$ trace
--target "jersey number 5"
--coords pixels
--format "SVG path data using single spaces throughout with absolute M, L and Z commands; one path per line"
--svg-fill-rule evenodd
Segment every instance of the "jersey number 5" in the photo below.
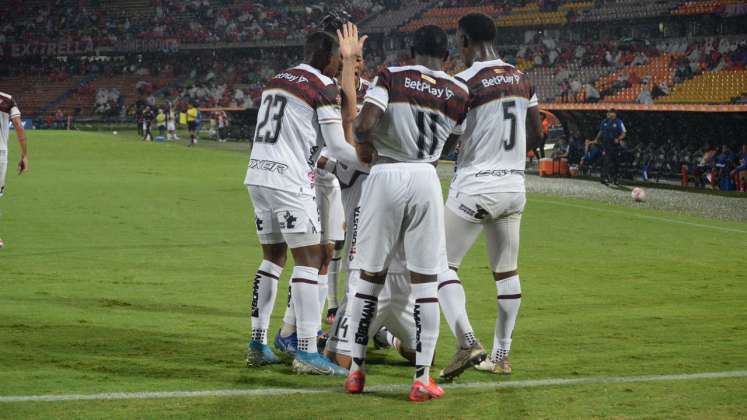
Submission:
M 504 122 L 511 120 L 510 121 L 510 129 L 509 138 L 503 140 L 504 144 L 504 150 L 509 151 L 513 149 L 515 145 L 516 129 L 517 120 L 516 111 L 516 101 L 508 101 L 502 103 L 503 117 Z
M 428 118 L 425 112 L 421 111 L 418 111 L 417 116 L 417 123 L 419 134 L 417 143 L 418 151 L 418 158 L 421 159 L 425 158 L 426 154 L 426 149 L 428 149 L 428 156 L 432 156 L 435 152 L 436 146 L 437 146 L 435 138 L 437 131 L 437 127 L 439 120 L 439 115 L 435 113 L 430 113 Z M 426 133 L 426 119 L 430 119 L 430 137 Z M 429 142 L 431 146 L 427 146 Z
M 282 125 L 282 121 L 287 103 L 287 98 L 282 95 L 268 95 L 264 101 L 265 114 L 263 120 L 258 125 L 256 130 L 255 143 L 261 143 L 272 144 L 276 143 L 279 137 Z M 272 123 L 268 125 L 272 119 Z

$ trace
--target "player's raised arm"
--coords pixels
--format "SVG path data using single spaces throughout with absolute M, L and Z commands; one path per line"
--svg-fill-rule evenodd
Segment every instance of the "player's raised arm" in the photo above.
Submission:
M 28 159 L 27 140 L 23 123 L 21 119 L 20 114 L 12 115 L 12 121 L 16 131 L 16 135 L 18 140 L 21 151 L 21 157 L 19 162 L 18 167 L 19 174 L 23 174 L 24 172 L 28 171 L 29 166 Z
M 359 58 L 362 57 L 363 49 L 367 36 L 359 38 L 357 26 L 350 22 L 348 22 L 340 29 L 337 32 L 343 64 L 340 80 L 342 92 L 342 107 L 341 111 L 346 139 L 350 144 L 354 144 L 353 127 L 353 123 L 357 115 L 357 105 L 356 72 Z
M 375 79 L 372 86 L 367 92 L 364 105 L 354 124 L 354 132 L 356 139 L 356 149 L 359 159 L 363 162 L 368 163 L 372 162 L 375 149 L 369 141 L 369 137 L 374 128 L 379 122 L 388 106 L 389 98 L 389 90 L 391 79 L 391 74 L 389 70 L 385 68 Z

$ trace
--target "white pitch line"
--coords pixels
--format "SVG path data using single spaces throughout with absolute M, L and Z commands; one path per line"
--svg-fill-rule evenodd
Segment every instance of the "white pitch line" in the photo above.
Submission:
M 747 234 L 747 230 L 743 230 L 732 228 L 696 223 L 662 217 L 615 210 L 577 204 L 567 203 L 550 200 L 534 199 L 529 201 L 531 201 L 570 207 L 584 209 L 616 214 L 650 220 L 685 225 L 695 227 L 711 229 L 727 232 L 745 234 Z
M 275 388 L 192 391 L 154 392 L 128 392 L 85 394 L 40 395 L 20 396 L 0 396 L 0 403 L 29 402 L 93 401 L 98 400 L 131 400 L 177 398 L 228 397 L 243 396 L 247 397 L 268 396 L 283 396 L 291 394 L 308 394 L 339 393 L 343 392 L 341 387 L 333 388 Z M 491 390 L 506 388 L 529 388 L 555 386 L 571 386 L 597 384 L 635 383 L 646 382 L 681 381 L 708 379 L 737 378 L 747 377 L 747 371 L 737 371 L 711 372 L 702 373 L 636 376 L 609 376 L 578 378 L 565 378 L 493 382 L 477 382 L 461 384 L 446 384 L 443 388 L 452 389 L 468 389 Z M 403 392 L 409 389 L 409 385 L 401 384 L 367 386 L 366 392 L 381 393 Z

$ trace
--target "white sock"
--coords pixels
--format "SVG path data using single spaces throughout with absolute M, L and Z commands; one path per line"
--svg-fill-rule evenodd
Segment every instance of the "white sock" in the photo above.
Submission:
M 450 269 L 445 272 L 438 275 L 438 299 L 442 310 L 451 330 L 457 341 L 460 348 L 468 348 L 476 342 L 475 336 L 467 315 L 466 306 L 466 298 L 464 289 L 457 273 Z
M 280 334 L 282 337 L 286 337 L 296 332 L 296 322 L 295 307 L 293 303 L 292 296 L 292 288 L 290 283 L 288 289 L 287 300 L 287 304 L 283 318 L 283 323 L 281 327 Z
M 264 259 L 257 270 L 253 283 L 251 308 L 252 326 L 252 340 L 267 344 L 267 332 L 277 293 L 278 281 L 284 268 Z
M 432 363 L 439 332 L 440 318 L 438 299 L 438 282 L 429 282 L 431 283 L 412 284 L 412 293 L 415 300 L 414 313 L 414 317 L 416 329 L 415 333 L 416 343 L 416 371 L 415 380 L 419 380 L 426 384 L 429 382 L 429 369 Z
M 316 340 L 317 334 L 321 326 L 321 310 L 319 307 L 319 298 L 318 269 L 313 267 L 295 266 L 291 280 L 291 297 L 296 319 L 296 327 L 298 338 L 298 350 L 305 352 L 317 352 Z
M 519 310 L 521 302 L 521 290 L 519 276 L 517 275 L 496 282 L 498 294 L 498 317 L 496 324 L 492 357 L 494 361 L 502 360 L 510 350 L 512 335 Z
M 318 297 L 320 309 L 320 312 L 323 311 L 325 303 L 327 298 L 328 286 L 328 274 L 323 274 L 325 275 L 320 274 L 318 278 L 319 283 L 318 290 Z M 322 315 L 326 318 L 326 313 Z
M 327 305 L 329 309 L 336 308 L 338 307 L 337 292 L 339 269 L 341 258 L 342 250 L 335 249 L 334 252 L 333 257 L 329 265 L 328 272 L 328 280 Z
M 385 284 L 374 283 L 361 279 L 357 279 L 355 286 L 355 291 L 350 302 L 349 321 L 349 326 L 354 333 L 352 337 L 351 346 L 351 354 L 352 358 L 351 371 L 362 370 L 366 356 L 366 351 L 369 338 L 369 329 L 376 315 L 379 295 Z

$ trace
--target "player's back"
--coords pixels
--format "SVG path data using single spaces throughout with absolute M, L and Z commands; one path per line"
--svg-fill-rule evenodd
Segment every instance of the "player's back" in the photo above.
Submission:
M 245 185 L 254 185 L 307 194 L 313 194 L 315 175 L 313 166 L 320 148 L 323 144 L 319 127 L 320 123 L 341 121 L 339 106 L 340 102 L 339 90 L 332 80 L 311 66 L 303 64 L 278 74 L 269 82 L 262 93 L 261 102 L 249 166 L 245 181 Z
M 372 133 L 372 141 L 378 155 L 400 162 L 433 162 L 439 158 L 445 141 L 464 117 L 468 95 L 467 86 L 442 71 L 435 71 L 419 65 L 413 66 L 391 67 L 381 72 L 366 95 L 366 102 L 377 106 L 385 112 L 381 120 Z
M 469 110 L 463 126 L 464 132 L 461 138 L 457 172 L 451 186 L 461 192 L 472 194 L 494 192 L 524 192 L 524 174 L 526 154 L 526 120 L 528 108 L 538 106 L 538 100 L 527 77 L 512 65 L 497 59 L 492 61 L 477 62 L 455 77 L 466 83 L 470 90 Z

